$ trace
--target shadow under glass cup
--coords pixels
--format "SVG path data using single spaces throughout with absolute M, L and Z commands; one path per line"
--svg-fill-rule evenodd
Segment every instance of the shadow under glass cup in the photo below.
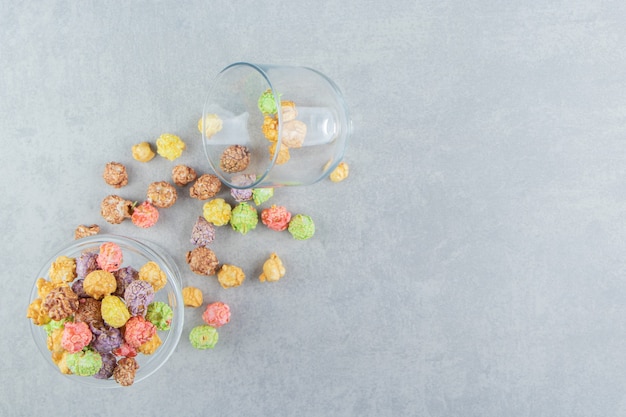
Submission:
M 352 124 L 341 92 L 334 82 L 318 71 L 305 67 L 262 65 L 241 62 L 228 65 L 216 77 L 206 100 L 200 126 L 205 154 L 213 170 L 223 183 L 232 188 L 253 188 L 312 184 L 326 177 L 342 160 L 347 143 L 352 131 Z

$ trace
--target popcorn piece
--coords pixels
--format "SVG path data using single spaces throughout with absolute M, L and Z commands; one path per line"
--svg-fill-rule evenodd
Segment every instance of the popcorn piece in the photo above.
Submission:
M 69 286 L 60 286 L 62 287 L 55 288 L 50 291 L 45 298 L 42 304 L 43 309 L 52 320 L 61 320 L 74 314 L 78 310 L 79 304 L 77 295 L 73 292 Z
M 113 377 L 120 385 L 125 386 L 129 386 L 133 384 L 137 370 L 139 366 L 135 359 L 132 357 L 126 357 L 119 360 L 113 372 Z
M 138 315 L 145 316 L 149 304 L 153 301 L 155 292 L 153 287 L 150 282 L 139 279 L 131 282 L 126 288 L 124 294 L 124 301 L 131 315 Z
M 74 233 L 74 237 L 76 240 L 81 238 L 95 235 L 99 233 L 100 232 L 100 228 L 97 224 L 93 224 L 90 226 L 80 225 L 76 228 Z
M 156 332 L 151 339 L 141 345 L 137 348 L 137 351 L 142 353 L 146 355 L 150 355 L 154 353 L 160 346 L 162 343 L 162 341 L 159 336 Z
M 70 321 L 70 317 L 65 319 L 57 321 L 55 320 L 50 320 L 49 322 L 42 326 L 46 332 L 47 335 L 49 336 L 55 331 L 58 329 L 63 330 L 66 322 Z M 49 350 L 51 350 L 50 347 Z
M 62 355 L 65 351 L 62 346 L 63 326 L 57 328 L 48 335 L 46 342 L 48 350 L 50 350 L 53 361 L 56 363 L 60 360 Z
M 203 295 L 200 289 L 193 287 L 186 287 L 182 289 L 183 301 L 185 306 L 187 306 L 196 308 L 202 305 L 203 301 Z
M 223 199 L 217 198 L 203 204 L 203 216 L 206 220 L 210 222 L 216 226 L 222 226 L 227 224 L 230 220 L 232 212 L 231 206 Z
M 215 328 L 219 328 L 230 321 L 230 309 L 228 305 L 222 302 L 213 302 L 215 303 L 208 304 L 202 316 L 202 318 L 206 324 Z
M 232 184 L 238 187 L 245 187 L 253 184 L 256 179 L 256 174 L 239 174 L 234 176 L 233 176 L 231 180 Z M 252 189 L 248 188 L 231 188 L 230 193 L 233 198 L 238 202 L 248 201 L 252 199 Z
M 250 161 L 250 152 L 247 147 L 240 145 L 232 145 L 225 149 L 220 158 L 220 167 L 224 172 L 231 173 L 241 172 L 246 169 Z
M 215 230 L 214 226 L 203 217 L 199 216 L 197 220 L 192 229 L 190 241 L 194 246 L 205 246 L 209 244 L 214 241 L 215 235 Z
M 182 152 L 186 147 L 185 143 L 177 136 L 169 133 L 165 133 L 160 136 L 156 141 L 157 149 L 157 153 L 161 156 L 171 161 L 175 160 L 182 155 Z
M 104 324 L 99 327 L 91 325 L 91 328 L 94 338 L 91 346 L 97 351 L 102 354 L 107 354 L 120 347 L 124 341 L 121 331 L 117 328 Z
M 36 284 L 38 291 L 38 295 L 41 299 L 45 299 L 46 296 L 52 289 L 68 285 L 64 282 L 53 283 L 42 278 L 38 278 Z
M 120 188 L 128 184 L 128 176 L 126 168 L 123 164 L 115 162 L 110 162 L 105 165 L 105 168 L 103 174 L 103 178 L 107 184 L 112 186 L 115 188 Z
M 153 226 L 158 221 L 159 215 L 158 211 L 149 201 L 145 201 L 134 209 L 131 218 L 132 223 L 139 227 L 144 228 L 149 228 Z
M 253 199 L 255 203 L 257 206 L 265 202 L 271 198 L 274 194 L 274 189 L 272 188 L 257 188 L 253 189 Z
M 26 317 L 31 319 L 35 325 L 44 325 L 50 322 L 51 320 L 44 308 L 42 308 L 43 301 L 41 298 L 37 298 L 29 304 L 27 311 Z
M 330 180 L 334 182 L 338 182 L 342 181 L 348 177 L 349 173 L 349 167 L 347 163 L 345 162 L 340 162 L 335 169 L 331 172 L 329 176 Z
M 269 281 L 267 282 L 273 282 L 277 281 L 285 275 L 286 271 L 283 264 L 281 260 L 276 253 L 271 253 L 270 258 L 265 261 L 263 267 L 263 273 L 258 277 L 261 282 Z
M 124 339 L 126 343 L 135 348 L 139 348 L 138 347 L 152 338 L 156 332 L 156 327 L 142 316 L 133 316 L 126 322 L 124 335 Z
M 262 93 L 258 100 L 258 107 L 261 112 L 265 114 L 273 114 L 277 112 L 276 98 L 275 98 L 273 93 L 271 89 L 268 89 Z M 280 93 L 279 96 L 280 98 Z
M 242 269 L 239 267 L 232 265 L 224 264 L 220 269 L 217 274 L 218 280 L 220 284 L 223 288 L 228 288 L 237 287 L 241 285 L 245 279 L 245 275 Z
M 108 222 L 112 224 L 119 224 L 125 219 L 131 217 L 131 210 L 133 203 L 116 195 L 109 195 L 102 200 L 101 207 L 101 216 Z
M 204 118 L 200 118 L 198 122 L 198 129 L 202 134 L 204 128 L 205 137 L 208 139 L 215 134 L 219 132 L 222 128 L 223 124 L 221 118 L 216 114 L 207 114 Z
M 109 325 L 115 328 L 120 328 L 125 325 L 131 316 L 124 302 L 119 297 L 112 295 L 108 295 L 103 298 L 101 306 L 101 314 L 104 321 Z
M 83 322 L 65 322 L 61 343 L 63 348 L 70 353 L 75 353 L 80 351 L 90 343 L 92 339 L 92 333 L 89 327 L 89 325 Z
M 140 268 L 138 275 L 139 280 L 148 281 L 152 286 L 155 293 L 164 287 L 167 281 L 167 277 L 164 271 L 162 271 L 158 264 L 152 261 L 149 261 Z
M 51 265 L 49 269 L 49 276 L 52 283 L 58 283 L 69 282 L 73 281 L 76 276 L 76 259 L 64 256 L 59 256 Z
M 108 295 L 112 294 L 116 289 L 117 284 L 114 276 L 112 273 L 102 270 L 91 271 L 84 279 L 83 284 L 84 291 L 91 297 L 97 300 L 99 300 Z
M 137 356 L 137 352 L 135 348 L 127 344 L 127 343 L 123 343 L 119 348 L 115 349 L 112 353 L 117 356 L 122 356 L 130 358 L 135 357 Z
M 148 142 L 141 142 L 141 143 L 134 145 L 131 150 L 132 152 L 132 157 L 136 160 L 140 162 L 147 162 L 154 158 L 155 154 Z
M 197 175 L 196 171 L 192 168 L 188 166 L 184 165 L 176 165 L 172 170 L 172 181 L 178 186 L 184 186 L 191 182 L 195 181 L 197 179 Z
M 215 253 L 210 249 L 204 246 L 200 246 L 187 253 L 186 260 L 190 268 L 194 273 L 208 276 L 216 274 L 216 269 L 219 263 Z
M 109 272 L 113 272 L 119 269 L 122 263 L 123 259 L 123 254 L 121 249 L 117 243 L 111 242 L 105 242 L 100 245 L 99 253 L 97 259 L 98 266 L 103 270 Z
M 101 379 L 109 379 L 113 374 L 113 372 L 117 364 L 117 361 L 114 354 L 110 353 L 101 354 L 102 366 L 98 372 L 94 376 L 94 378 Z
M 271 116 L 265 115 L 262 127 L 262 131 L 267 140 L 271 142 L 277 142 L 278 136 L 278 120 L 276 116 Z
M 307 126 L 304 122 L 297 120 L 292 120 L 283 123 L 281 140 L 283 144 L 289 148 L 300 148 L 304 141 L 307 131 Z
M 280 143 L 279 151 L 277 156 L 275 162 L 278 165 L 284 164 L 290 160 L 290 155 L 288 147 L 282 143 Z M 278 141 L 270 145 L 268 151 L 271 160 L 274 156 L 276 149 L 279 144 Z
M 117 286 L 115 292 L 112 294 L 122 297 L 124 296 L 124 292 L 126 288 L 130 283 L 138 278 L 138 271 L 131 266 L 127 266 L 119 269 L 113 273 L 116 279 Z
M 65 360 L 68 368 L 73 374 L 81 376 L 93 376 L 102 368 L 102 359 L 100 354 L 91 348 L 87 347 L 79 352 L 73 353 L 68 353 Z
M 245 202 L 241 202 L 232 210 L 230 222 L 232 229 L 246 235 L 248 231 L 253 230 L 256 226 L 258 222 L 258 217 L 256 209 L 247 203 Z
M 154 324 L 157 329 L 162 331 L 169 330 L 170 328 L 173 317 L 173 310 L 167 303 L 159 301 L 155 301 L 148 305 L 147 311 L 145 316 L 147 320 Z
M 160 181 L 158 182 L 154 182 L 149 185 L 147 193 L 147 200 L 152 203 L 155 207 L 162 208 L 167 208 L 172 206 L 176 202 L 177 198 L 177 192 L 174 186 L 165 181 Z
M 102 302 L 89 297 L 90 298 L 83 298 L 79 299 L 79 306 L 77 311 L 74 316 L 74 322 L 81 322 L 98 327 L 102 327 L 104 324 L 102 314 Z
M 221 182 L 217 176 L 213 174 L 204 174 L 197 179 L 190 189 L 190 196 L 197 199 L 202 200 L 206 200 L 216 195 L 221 189 Z
M 315 231 L 315 226 L 313 221 L 311 217 L 307 215 L 300 214 L 296 214 L 289 223 L 288 230 L 296 240 L 305 240 L 310 238 L 314 235 Z
M 296 119 L 298 113 L 294 102 L 292 101 L 287 101 L 283 100 L 282 102 L 281 100 L 281 106 L 282 120 L 283 122 L 287 122 Z
M 214 327 L 207 325 L 201 325 L 193 328 L 189 335 L 189 339 L 192 346 L 197 349 L 202 350 L 214 348 L 219 339 L 217 331 Z
M 79 278 L 83 278 L 87 276 L 91 272 L 99 268 L 97 261 L 98 256 L 100 252 L 83 252 L 76 260 L 76 274 Z
M 283 231 L 287 229 L 289 222 L 291 218 L 291 214 L 285 207 L 273 205 L 269 208 L 264 209 L 261 213 L 261 217 L 262 223 L 272 230 L 279 231 Z

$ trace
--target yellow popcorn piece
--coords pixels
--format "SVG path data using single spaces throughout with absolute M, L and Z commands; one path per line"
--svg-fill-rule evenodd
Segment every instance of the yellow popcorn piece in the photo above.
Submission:
M 330 173 L 329 177 L 331 181 L 335 182 L 339 182 L 344 180 L 348 177 L 349 173 L 349 167 L 347 163 L 345 162 L 340 162 L 334 170 Z
M 207 139 L 219 132 L 222 128 L 223 124 L 221 118 L 216 114 L 208 114 L 204 119 L 204 121 L 202 117 L 198 122 L 198 129 L 202 134 L 203 130 L 203 125 L 204 127 L 205 135 Z
M 43 325 L 48 323 L 51 319 L 46 312 L 42 307 L 43 300 L 40 298 L 38 298 L 29 304 L 26 317 L 31 319 L 35 325 Z
M 186 287 L 182 289 L 183 302 L 185 306 L 193 307 L 196 308 L 201 306 L 203 302 L 203 295 L 200 289 L 193 287 Z
M 128 309 L 124 303 L 119 297 L 112 295 L 108 295 L 103 298 L 101 305 L 101 314 L 104 321 L 111 326 L 117 328 L 124 326 L 131 316 Z
M 76 276 L 76 263 L 74 258 L 70 258 L 65 256 L 59 256 L 51 265 L 49 269 L 49 276 L 52 283 L 58 283 L 69 282 L 73 281 Z
M 131 150 L 132 152 L 132 157 L 136 160 L 140 162 L 147 162 L 154 158 L 155 154 L 148 142 L 141 142 L 141 143 L 134 145 Z
M 169 133 L 165 133 L 160 136 L 156 141 L 157 149 L 157 153 L 161 156 L 171 161 L 176 159 L 181 156 L 183 151 L 186 147 L 185 143 L 177 136 Z
M 229 288 L 236 287 L 241 285 L 245 279 L 245 274 L 241 268 L 233 265 L 224 264 L 220 269 L 217 274 L 218 280 L 220 284 L 223 288 Z
M 267 282 L 273 282 L 277 281 L 285 275 L 286 270 L 281 260 L 276 253 L 272 253 L 269 259 L 266 260 L 263 266 L 263 273 L 258 277 L 261 282 L 269 281 Z
M 161 270 L 158 264 L 152 261 L 150 261 L 143 265 L 138 272 L 138 279 L 149 282 L 153 287 L 154 291 L 156 292 L 163 288 L 167 282 L 167 278 L 165 272 Z
M 226 225 L 230 221 L 232 208 L 224 199 L 219 198 L 206 202 L 203 206 L 203 217 L 209 222 L 217 226 L 221 226 Z

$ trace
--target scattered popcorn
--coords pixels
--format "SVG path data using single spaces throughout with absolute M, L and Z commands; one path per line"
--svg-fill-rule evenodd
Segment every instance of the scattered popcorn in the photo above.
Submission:
M 80 225 L 75 229 L 74 236 L 75 239 L 79 239 L 85 237 L 92 236 L 97 234 L 100 232 L 100 228 L 97 224 L 93 224 L 90 226 Z
M 159 217 L 159 213 L 157 208 L 152 205 L 149 201 L 146 201 L 134 208 L 131 218 L 132 223 L 141 228 L 149 228 L 156 224 Z
M 310 238 L 314 235 L 315 231 L 315 226 L 313 221 L 311 217 L 307 215 L 297 214 L 293 216 L 289 223 L 288 230 L 296 240 L 305 240 Z
M 233 265 L 224 264 L 217 273 L 218 280 L 220 284 L 223 288 L 228 288 L 237 287 L 241 285 L 245 279 L 245 274 L 241 268 Z
M 169 208 L 176 202 L 177 198 L 177 192 L 174 186 L 165 181 L 161 181 L 157 182 L 154 182 L 149 185 L 147 192 L 147 199 L 150 203 L 156 207 L 161 208 Z
M 217 331 L 214 327 L 207 325 L 201 325 L 193 328 L 189 335 L 189 339 L 192 346 L 197 349 L 203 350 L 215 347 L 219 337 Z
M 271 253 L 270 258 L 265 261 L 263 267 L 263 273 L 258 277 L 261 282 L 269 281 L 267 282 L 273 282 L 277 281 L 285 275 L 286 271 L 284 266 L 281 260 L 276 253 Z
M 254 202 L 257 206 L 269 200 L 274 194 L 274 188 L 257 188 L 253 189 L 253 198 Z
M 231 173 L 241 172 L 246 169 L 250 161 L 250 152 L 247 147 L 240 145 L 232 145 L 225 149 L 220 158 L 220 167 L 224 172 Z
M 216 226 L 222 226 L 228 224 L 231 218 L 232 212 L 232 208 L 225 200 L 220 198 L 217 198 L 203 204 L 203 217 L 208 221 Z
M 198 130 L 202 133 L 204 127 L 204 133 L 206 138 L 208 139 L 215 134 L 219 132 L 222 128 L 223 122 L 217 114 L 207 114 L 204 118 L 200 118 L 198 122 Z
M 349 173 L 349 167 L 347 163 L 345 162 L 340 162 L 337 166 L 329 175 L 330 180 L 334 182 L 338 182 L 342 181 L 348 177 Z
M 213 302 L 215 303 L 208 304 L 202 316 L 205 323 L 215 328 L 219 328 L 230 321 L 230 309 L 228 305 L 222 302 Z
M 256 209 L 247 203 L 243 202 L 237 205 L 232 211 L 231 215 L 230 222 L 232 229 L 241 233 L 245 235 L 251 230 L 255 229 L 258 222 L 258 217 Z
M 196 274 L 209 276 L 215 274 L 219 263 L 215 254 L 211 249 L 201 246 L 187 252 L 186 260 L 191 270 Z
M 283 231 L 287 229 L 289 222 L 291 218 L 291 214 L 285 207 L 281 206 L 272 205 L 271 207 L 266 209 L 262 210 L 261 215 L 261 219 L 263 224 L 269 228 L 276 231 Z
M 142 142 L 137 144 L 132 147 L 132 157 L 136 160 L 140 162 L 147 162 L 153 159 L 156 154 L 155 153 L 148 142 Z
M 133 205 L 133 202 L 124 199 L 116 195 L 109 195 L 102 200 L 101 207 L 101 216 L 108 222 L 112 224 L 119 224 L 125 219 L 131 217 L 131 209 Z
M 128 176 L 126 168 L 123 164 L 116 162 L 110 162 L 105 165 L 105 168 L 103 174 L 103 178 L 106 183 L 111 186 L 115 188 L 120 188 L 128 184 Z
M 178 186 L 184 186 L 191 182 L 195 181 L 197 179 L 197 175 L 196 171 L 192 168 L 188 166 L 184 165 L 176 165 L 172 170 L 172 181 Z
M 163 133 L 156 141 L 157 149 L 157 153 L 161 156 L 171 161 L 175 160 L 181 156 L 183 151 L 186 147 L 185 143 L 177 136 L 169 133 Z
M 221 182 L 217 176 L 213 174 L 204 174 L 197 179 L 190 189 L 190 196 L 197 199 L 202 200 L 206 200 L 216 195 L 221 189 Z
M 195 287 L 188 286 L 182 289 L 182 294 L 185 307 L 186 306 L 196 308 L 201 306 L 203 302 L 203 295 L 201 290 Z
M 205 246 L 211 243 L 215 238 L 215 227 L 203 217 L 199 216 L 197 220 L 192 229 L 190 241 L 194 246 Z

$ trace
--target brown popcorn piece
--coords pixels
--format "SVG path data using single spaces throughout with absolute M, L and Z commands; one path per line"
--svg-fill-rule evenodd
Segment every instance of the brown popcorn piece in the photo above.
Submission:
M 149 202 L 156 207 L 161 208 L 167 208 L 172 206 L 176 202 L 177 198 L 177 193 L 176 189 L 172 185 L 165 181 L 158 182 L 154 182 L 149 185 L 147 193 L 147 198 Z
M 94 327 L 99 328 L 103 327 L 104 324 L 101 312 L 101 301 L 96 300 L 92 298 L 79 298 L 79 306 L 77 311 L 74 316 L 74 322 L 82 322 L 93 325 Z
M 240 145 L 232 145 L 225 149 L 220 158 L 220 167 L 224 172 L 233 173 L 240 172 L 246 169 L 250 161 L 250 152 L 247 147 Z
M 193 181 L 197 180 L 197 175 L 196 171 L 192 168 L 188 166 L 184 165 L 176 165 L 172 170 L 172 179 L 175 184 L 182 187 Z
M 197 199 L 202 200 L 206 200 L 216 195 L 221 189 L 221 182 L 217 176 L 213 174 L 204 174 L 197 179 L 190 189 L 190 196 Z
M 81 238 L 90 236 L 98 234 L 100 231 L 100 227 L 96 224 L 92 224 L 91 226 L 81 225 L 80 225 L 76 228 L 74 233 L 74 237 L 76 240 Z
M 183 302 L 185 306 L 193 307 L 196 308 L 201 306 L 203 302 L 203 295 L 200 289 L 193 287 L 186 287 L 182 289 Z
M 139 366 L 135 359 L 131 357 L 126 357 L 119 360 L 113 372 L 113 376 L 116 382 L 123 386 L 129 386 L 133 384 L 135 378 L 136 372 Z
M 128 177 L 127 173 L 126 168 L 123 164 L 115 162 L 108 162 L 105 166 L 103 178 L 107 184 L 112 186 L 115 188 L 120 188 L 128 184 Z
M 116 195 L 109 195 L 102 200 L 101 207 L 101 216 L 108 222 L 112 224 L 119 224 L 125 219 L 131 217 L 131 210 L 133 203 Z
M 215 274 L 219 263 L 215 253 L 211 249 L 204 247 L 196 247 L 195 249 L 187 253 L 186 260 L 191 270 L 196 274 L 209 276 Z
M 49 317 L 53 320 L 61 320 L 74 314 L 78 310 L 79 304 L 78 297 L 69 286 L 61 286 L 50 291 L 45 298 L 43 302 L 42 307 Z

